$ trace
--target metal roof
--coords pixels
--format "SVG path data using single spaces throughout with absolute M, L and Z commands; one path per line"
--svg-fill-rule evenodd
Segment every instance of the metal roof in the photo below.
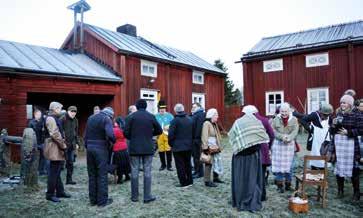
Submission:
M 280 35 L 271 37 L 267 37 L 260 40 L 248 53 L 243 55 L 242 59 L 246 59 L 254 57 L 267 55 L 280 53 L 285 52 L 331 45 L 342 43 L 350 41 L 359 41 L 363 40 L 363 21 L 353 21 L 355 22 L 346 23 L 330 26 L 317 28 L 304 31 Z
M 8 41 L 0 40 L 0 69 L 12 69 L 30 71 L 34 73 L 50 75 L 56 75 L 68 77 L 73 77 L 96 80 L 120 82 L 121 78 L 115 75 L 115 73 L 103 66 L 99 64 L 86 55 L 78 53 L 72 53 L 62 50 L 14 42 Z
M 110 43 L 122 52 L 129 52 L 142 55 L 147 57 L 160 59 L 171 62 L 178 63 L 206 70 L 222 74 L 226 74 L 223 71 L 211 64 L 194 54 L 190 52 L 184 51 L 153 43 L 141 37 L 135 37 L 122 33 L 87 24 L 85 24 L 86 29 L 88 29 L 95 33 L 105 40 Z

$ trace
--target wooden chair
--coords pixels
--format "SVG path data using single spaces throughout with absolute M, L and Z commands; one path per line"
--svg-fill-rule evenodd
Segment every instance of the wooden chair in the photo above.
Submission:
M 305 195 L 305 186 L 309 185 L 312 186 L 317 186 L 317 195 L 310 195 L 312 196 L 316 196 L 318 202 L 322 197 L 322 208 L 326 208 L 327 204 L 326 200 L 327 196 L 328 181 L 327 180 L 328 175 L 327 164 L 327 157 L 325 156 L 315 156 L 305 155 L 304 158 L 304 163 L 303 174 L 297 175 L 295 176 L 296 180 L 296 190 L 297 190 L 301 191 L 302 194 Z M 320 170 L 313 170 L 308 168 L 308 162 L 311 160 L 320 160 L 324 161 L 324 169 Z M 322 179 L 318 180 L 312 180 L 310 179 L 311 175 L 315 176 L 318 175 L 322 175 Z M 299 183 L 301 183 L 301 187 L 300 190 L 299 189 Z

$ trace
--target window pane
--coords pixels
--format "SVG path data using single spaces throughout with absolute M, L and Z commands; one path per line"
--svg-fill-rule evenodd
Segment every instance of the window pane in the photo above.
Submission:
M 155 68 L 153 66 L 149 66 L 149 72 L 150 74 L 154 74 Z
M 274 95 L 272 95 L 270 94 L 268 98 L 269 98 L 269 102 L 274 102 Z
M 144 73 L 148 73 L 148 66 L 147 65 L 143 65 L 142 68 L 142 72 Z

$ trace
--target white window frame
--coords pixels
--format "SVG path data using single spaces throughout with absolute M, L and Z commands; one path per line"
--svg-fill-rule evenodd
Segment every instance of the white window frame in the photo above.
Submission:
M 306 67 L 308 68 L 312 67 L 325 66 L 329 65 L 329 56 L 328 52 L 324 52 L 326 53 L 321 53 L 306 55 L 305 61 L 306 63 Z M 322 57 L 325 57 L 326 60 L 327 61 L 322 63 L 317 61 L 316 63 L 311 64 L 309 60 L 309 59 L 313 58 L 317 58 L 318 59 Z
M 268 72 L 283 71 L 283 59 L 281 58 L 279 59 L 269 60 L 263 61 L 263 72 Z M 270 65 L 272 65 L 272 68 L 268 69 L 269 64 Z
M 313 110 L 312 109 L 310 103 L 311 98 L 310 94 L 314 91 L 325 91 L 326 95 L 326 103 L 329 103 L 329 88 L 327 87 L 318 87 L 316 88 L 308 88 L 307 91 L 307 107 L 309 115 L 310 113 L 315 111 L 319 109 L 320 108 L 317 108 Z M 320 98 L 319 100 L 318 98 L 318 102 L 320 105 Z M 319 98 L 319 94 L 318 97 Z
M 152 110 L 154 111 L 149 111 L 150 113 L 155 114 L 158 112 L 157 104 L 158 96 L 158 92 L 157 90 L 145 89 L 141 89 L 140 92 L 140 97 L 141 99 L 145 99 L 147 101 L 155 101 L 155 103 L 153 108 Z M 153 97 L 143 96 L 145 95 L 153 95 Z
M 33 119 L 33 105 L 28 105 L 27 103 L 26 108 L 26 113 L 27 119 Z
M 143 76 L 153 77 L 156 78 L 157 76 L 157 63 L 155 62 L 153 62 L 145 60 L 141 60 L 141 66 L 140 64 L 141 68 L 140 69 L 142 77 Z M 149 70 L 150 67 L 154 67 L 154 72 L 156 73 L 152 74 L 148 72 L 144 72 L 144 70 L 143 66 L 147 66 Z
M 197 71 L 193 71 L 192 78 L 193 84 L 199 84 L 203 85 L 204 83 L 204 72 Z M 196 75 L 201 76 L 201 81 L 198 81 L 194 80 L 194 76 Z
M 193 91 L 192 96 L 192 104 L 195 103 L 194 98 L 201 98 L 202 100 L 202 102 L 199 102 L 204 109 L 205 107 L 205 101 L 206 103 L 205 98 L 205 94 L 203 93 L 194 93 Z
M 275 110 L 271 112 L 270 113 L 269 106 L 269 95 L 273 95 L 280 94 L 281 96 L 281 103 L 285 102 L 284 101 L 284 91 L 269 91 L 265 93 L 265 107 L 266 115 L 274 115 L 276 108 L 276 98 L 275 101 Z

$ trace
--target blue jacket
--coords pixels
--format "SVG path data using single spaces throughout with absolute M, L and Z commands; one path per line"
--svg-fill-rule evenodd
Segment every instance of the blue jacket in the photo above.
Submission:
M 113 130 L 113 124 L 111 118 L 102 112 L 93 115 L 88 118 L 86 128 L 85 135 L 84 139 L 86 148 L 91 146 L 93 147 L 94 146 L 108 149 L 109 147 L 109 143 L 115 143 L 115 138 Z

